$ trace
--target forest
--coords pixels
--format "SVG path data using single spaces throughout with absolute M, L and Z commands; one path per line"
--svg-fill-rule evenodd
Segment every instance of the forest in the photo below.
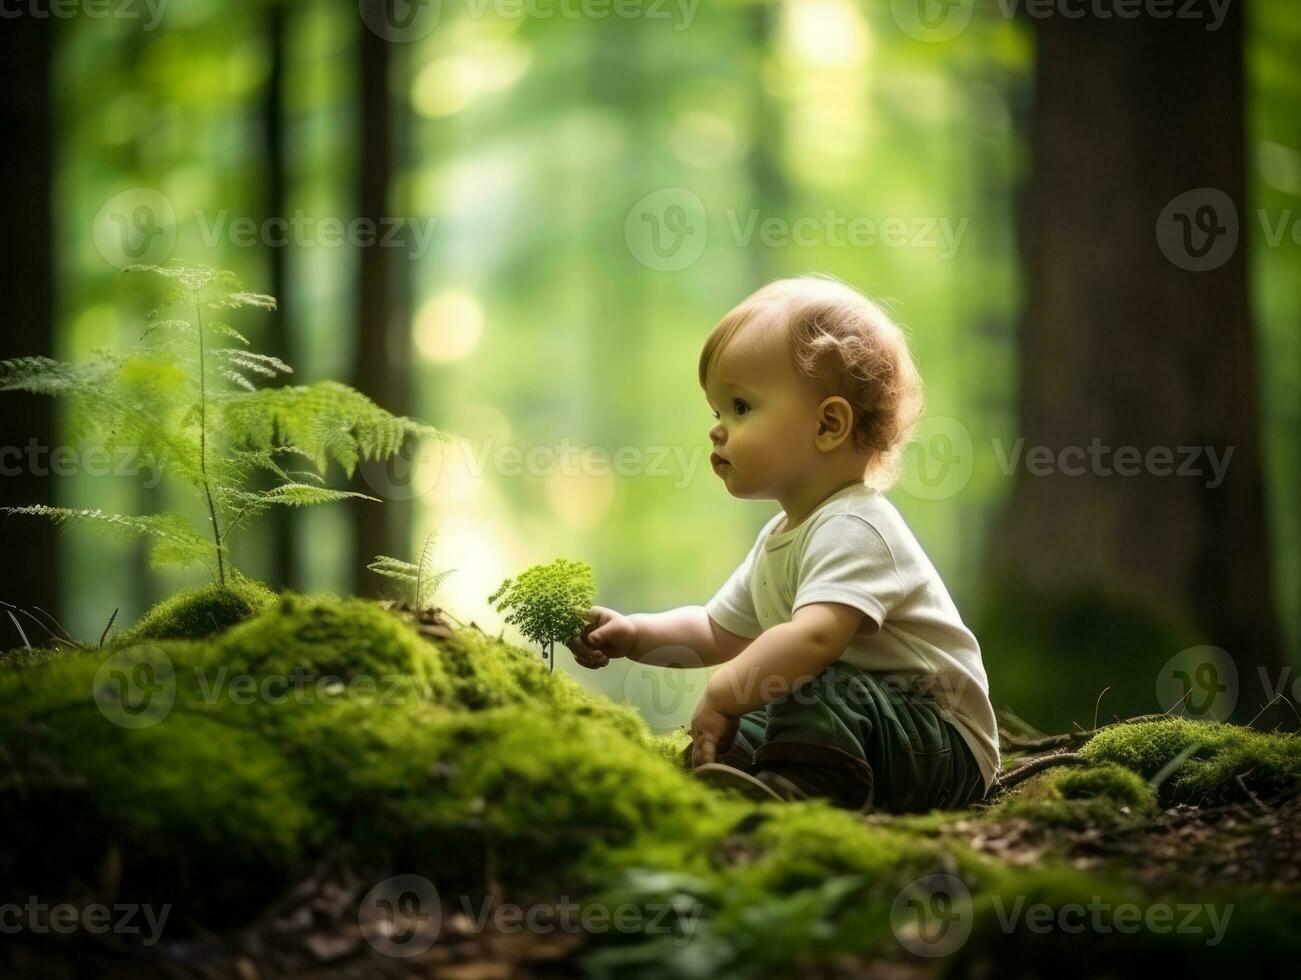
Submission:
M 413 0 L 25 0 L 0 4 L 0 123 L 8 147 L 0 251 L 0 541 L 0 968 L 11 977 L 839 977 L 1224 975 L 1272 976 L 1301 950 L 1301 287 L 1301 14 L 1285 0 Z M 892 807 L 884 768 L 862 809 L 823 798 L 773 800 L 701 777 L 701 712 L 725 672 L 719 632 L 658 661 L 635 643 L 606 659 L 585 649 L 601 624 L 669 623 L 667 611 L 708 607 L 782 508 L 775 494 L 738 495 L 716 463 L 720 422 L 697 364 L 714 324 L 767 282 L 827 276 L 867 297 L 903 330 L 925 393 L 886 495 L 979 644 L 1002 763 L 981 797 L 956 806 Z

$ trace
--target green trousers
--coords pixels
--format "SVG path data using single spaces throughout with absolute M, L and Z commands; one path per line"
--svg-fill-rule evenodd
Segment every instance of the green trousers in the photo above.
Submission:
M 734 745 L 719 760 L 752 771 L 763 768 L 784 772 L 799 781 L 800 773 L 811 774 L 814 783 L 842 805 L 855 808 L 862 806 L 892 812 L 921 812 L 936 808 L 959 808 L 981 800 L 985 794 L 982 774 L 963 736 L 941 716 L 933 700 L 839 660 L 803 687 L 741 717 Z

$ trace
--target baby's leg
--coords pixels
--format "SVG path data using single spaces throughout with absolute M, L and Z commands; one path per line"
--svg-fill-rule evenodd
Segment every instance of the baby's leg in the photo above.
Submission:
M 963 737 L 940 714 L 932 701 L 843 662 L 835 662 L 810 683 L 768 706 L 768 723 L 763 742 L 754 752 L 755 767 L 779 771 L 816 767 L 821 781 L 836 785 L 841 800 L 853 797 L 856 783 L 865 787 L 870 804 L 880 809 L 901 812 L 966 805 L 978 798 L 984 782 Z

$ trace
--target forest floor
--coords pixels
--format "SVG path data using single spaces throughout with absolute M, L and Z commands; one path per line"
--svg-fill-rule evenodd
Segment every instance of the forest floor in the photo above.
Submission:
M 866 977 L 1135 975 L 1174 968 L 1194 976 L 1266 976 L 1301 950 L 1301 746 L 1298 736 L 1152 716 L 1057 737 L 1009 726 L 1003 784 L 984 807 L 919 815 L 854 814 L 817 803 L 755 803 L 707 789 L 674 764 L 683 739 L 652 735 L 634 714 L 545 669 L 536 655 L 432 613 L 416 616 L 358 600 L 275 596 L 251 586 L 236 596 L 206 590 L 176 597 L 100 648 L 10 651 L 0 662 L 0 910 L 0 967 L 8 976 L 349 977 Z M 52 929 L 25 912 L 33 899 L 74 907 L 79 924 L 93 905 L 166 908 L 170 917 L 151 943 L 132 930 Z M 356 695 L 358 680 L 399 677 L 420 693 L 394 706 Z M 271 698 L 265 682 L 306 672 L 317 698 Z M 167 703 L 132 702 L 130 683 L 142 683 Z M 253 677 L 253 698 L 234 697 L 233 677 Z

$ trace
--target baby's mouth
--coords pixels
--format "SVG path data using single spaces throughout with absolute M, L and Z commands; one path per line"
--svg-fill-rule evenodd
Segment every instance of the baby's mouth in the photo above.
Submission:
M 725 466 L 731 466 L 730 461 L 721 456 L 716 452 L 711 454 L 710 459 L 711 465 L 716 471 Z

